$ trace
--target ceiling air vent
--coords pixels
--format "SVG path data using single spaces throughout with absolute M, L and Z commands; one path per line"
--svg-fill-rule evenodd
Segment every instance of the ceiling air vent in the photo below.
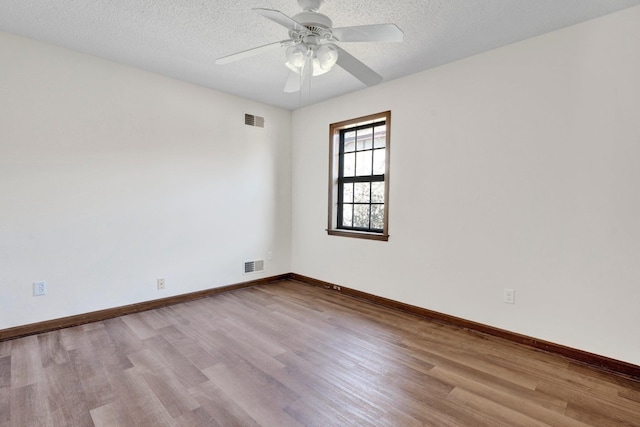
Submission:
M 259 127 L 264 128 L 264 117 L 256 116 L 249 114 L 245 114 L 245 125 Z
M 257 260 L 255 261 L 248 261 L 244 262 L 244 274 L 249 274 L 264 271 L 264 260 Z

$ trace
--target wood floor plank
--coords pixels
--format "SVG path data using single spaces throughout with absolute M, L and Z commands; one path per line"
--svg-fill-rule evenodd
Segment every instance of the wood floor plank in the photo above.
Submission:
M 11 418 L 11 391 L 10 387 L 0 387 L 0 426 L 6 425 L 10 422 Z
M 283 409 L 293 400 L 283 393 L 281 387 L 273 386 L 260 375 L 252 375 L 241 370 L 233 370 L 227 366 L 220 364 L 203 371 L 213 383 L 227 395 L 237 402 L 242 409 L 261 425 L 285 426 L 301 426 L 298 422 L 287 414 Z
M 564 425 L 568 427 L 585 427 L 588 425 L 573 419 L 567 418 L 565 414 L 567 403 L 556 399 L 549 401 L 545 399 L 541 396 L 537 396 L 529 390 L 524 388 L 520 390 L 514 389 L 503 389 L 497 388 L 490 384 L 484 384 L 447 371 L 437 367 L 430 372 L 433 376 L 442 380 L 486 400 L 497 403 L 511 410 L 533 418 L 544 423 L 551 425 Z
M 7 388 L 11 386 L 11 355 L 7 355 L 0 358 L 0 389 Z
M 42 378 L 42 364 L 40 354 L 40 349 L 37 336 L 31 336 L 13 341 L 11 356 L 11 387 L 16 389 L 35 384 Z
M 68 352 L 83 346 L 86 346 L 88 341 L 87 326 L 89 325 L 81 325 L 60 330 L 61 343 L 64 348 Z
M 635 381 L 631 379 L 615 375 L 611 375 L 603 371 L 595 371 L 588 367 L 574 363 L 570 363 L 567 370 L 569 377 L 568 379 L 593 388 L 604 389 L 609 389 L 613 390 L 613 394 L 629 393 L 631 396 L 634 392 L 640 394 L 640 381 Z
M 0 357 L 10 356 L 11 354 L 12 345 L 12 341 L 0 341 Z
M 213 427 L 220 426 L 207 412 L 202 406 L 200 406 L 192 411 L 183 414 L 176 418 L 176 425 L 180 427 L 190 427 L 209 426 Z
M 144 347 L 139 336 L 137 336 L 133 330 L 131 330 L 123 318 L 107 319 L 104 322 L 106 332 L 110 335 L 112 341 L 116 343 L 118 348 L 125 354 L 131 353 L 142 350 Z
M 170 368 L 161 361 L 151 349 L 146 349 L 128 356 L 134 365 L 145 379 L 151 389 L 172 417 L 175 418 L 199 408 L 198 402 L 189 395 L 186 388 L 176 376 L 172 373 Z
M 97 328 L 88 330 L 86 334 L 90 342 L 91 348 L 96 356 L 99 354 L 99 359 L 102 365 L 108 370 L 117 372 L 125 370 L 133 366 L 128 358 L 126 357 L 125 348 L 127 348 L 127 340 L 120 341 L 116 335 L 115 339 L 105 326 L 104 328 Z M 134 348 L 143 348 L 139 347 L 134 346 Z
M 91 409 L 90 413 L 93 423 L 97 427 L 129 426 L 135 425 L 133 421 L 126 410 L 125 406 L 119 401 L 114 401 L 95 408 Z
M 618 391 L 618 395 L 623 398 L 632 401 L 637 402 L 639 406 L 640 404 L 640 391 L 637 391 L 633 389 L 622 389 Z
M 548 424 L 530 417 L 518 411 L 513 410 L 462 388 L 456 387 L 450 394 L 450 398 L 469 407 L 474 408 L 499 420 L 513 427 L 543 427 L 548 426 Z
M 252 347 L 272 357 L 283 353 L 288 350 L 278 342 L 273 340 L 273 336 L 267 332 L 270 330 L 261 326 L 262 322 L 261 317 L 256 318 L 229 319 L 226 319 L 220 322 L 220 324 L 225 333 L 231 336 L 236 340 L 242 342 L 250 342 Z
M 154 353 L 166 370 L 170 372 L 182 383 L 185 388 L 189 388 L 200 384 L 209 380 L 191 361 L 184 356 L 171 344 L 162 336 L 155 336 L 144 341 L 146 347 Z
M 199 372 L 219 362 L 213 355 L 204 349 L 200 342 L 183 333 L 174 327 L 175 329 L 175 333 L 165 334 L 164 336 L 168 343 L 195 369 Z
M 151 310 L 143 312 L 138 313 L 139 317 L 143 323 L 150 326 L 156 330 L 163 329 L 172 326 L 173 319 L 167 315 L 166 307 L 155 310 Z
M 131 425 L 142 426 L 170 426 L 174 423 L 171 415 L 146 381 L 142 373 L 134 367 L 121 372 L 109 375 L 117 395 L 116 406 L 117 411 L 126 413 L 131 420 Z
M 285 412 L 302 425 L 309 427 L 320 427 L 329 426 L 333 424 L 343 426 L 355 425 L 356 423 L 354 419 L 334 410 L 332 406 L 327 406 L 324 402 L 313 399 L 301 398 L 284 407 Z M 358 424 L 364 427 L 372 424 L 365 424 L 359 421 Z
M 11 406 L 9 425 L 30 427 L 31 426 L 52 426 L 53 424 L 49 402 L 47 398 L 48 392 L 44 384 L 33 383 L 21 387 L 11 388 L 10 398 Z
M 362 388 L 362 384 L 346 383 L 342 378 L 346 375 L 342 369 L 332 369 L 328 367 L 329 363 L 320 365 L 307 360 L 304 354 L 298 355 L 290 352 L 277 357 L 286 364 L 286 370 L 292 378 L 297 378 L 295 389 L 301 392 L 303 396 L 313 396 L 319 406 L 329 406 L 339 401 L 339 409 L 336 413 L 342 417 L 353 421 L 357 420 L 364 424 L 369 424 L 373 421 L 368 420 L 367 412 L 379 414 L 379 410 L 371 407 L 371 411 L 366 411 L 370 405 L 365 396 L 357 392 Z M 299 385 L 304 385 L 306 389 L 301 390 Z M 364 413 L 364 417 L 360 416 Z
M 640 426 L 640 405 L 636 405 L 632 406 L 622 398 L 607 395 L 603 395 L 596 390 L 590 390 L 582 388 L 575 389 L 569 384 L 552 384 L 542 383 L 539 388 L 550 394 L 562 397 L 568 401 L 566 416 L 577 419 L 587 423 L 592 423 L 596 425 L 623 425 Z
M 88 346 L 70 350 L 69 354 L 75 373 L 82 388 L 87 408 L 91 409 L 100 407 L 109 403 L 117 398 L 109 379 L 109 371 L 104 365 L 102 358 L 98 355 L 92 347 Z
M 211 335 L 216 342 L 221 344 L 235 354 L 234 360 L 238 361 L 242 361 L 246 360 L 256 367 L 264 372 L 268 373 L 280 369 L 284 366 L 278 360 L 260 349 L 253 346 L 253 342 L 236 339 L 227 332 L 219 331 L 214 331 Z M 206 376 L 206 370 L 204 372 Z
M 315 396 L 316 401 L 329 407 L 337 401 L 341 402 L 341 415 L 352 420 L 356 419 L 363 423 L 379 423 L 379 417 L 386 416 L 378 408 L 392 408 L 393 412 L 399 408 L 410 416 L 420 419 L 421 411 L 415 409 L 425 407 L 421 399 L 447 396 L 452 387 L 437 381 L 424 381 L 419 376 L 410 384 L 400 384 L 402 378 L 395 375 L 381 376 L 381 380 L 377 383 L 369 376 L 361 374 L 365 368 L 354 366 L 342 366 L 328 358 L 323 362 L 309 357 L 309 353 L 295 354 L 290 352 L 277 357 L 287 365 L 287 371 L 295 378 L 299 378 L 298 383 L 307 385 L 308 389 L 299 391 L 306 396 Z M 397 391 L 402 390 L 401 394 L 387 392 L 391 390 Z
M 46 387 L 46 393 L 49 405 L 49 409 L 52 419 L 54 425 L 76 426 L 80 427 L 90 425 L 92 423 L 87 403 L 81 383 L 71 363 L 68 362 L 63 364 L 53 364 L 44 369 L 44 373 L 46 380 L 42 382 Z
M 629 423 L 612 414 L 604 414 L 596 410 L 594 411 L 584 407 L 576 406 L 570 403 L 567 408 L 566 415 L 569 418 L 582 421 L 590 425 L 594 425 L 612 427 L 622 427 L 637 426 L 640 424 L 634 423 Z
M 31 426 L 355 426 L 504 427 L 523 426 L 640 426 L 640 383 L 570 362 L 566 359 L 492 337 L 424 320 L 394 309 L 381 307 L 330 291 L 288 280 L 221 294 L 150 311 L 0 343 L 0 427 Z
M 235 400 L 218 387 L 213 382 L 209 381 L 189 390 L 190 394 L 197 400 L 210 419 L 209 423 L 202 425 L 211 426 L 218 426 L 222 427 L 231 426 L 256 427 L 261 425 L 246 412 L 240 405 L 241 402 Z
M 131 315 L 124 316 L 121 318 L 124 324 L 126 324 L 129 330 L 135 335 L 137 339 L 142 340 L 152 337 L 158 334 L 157 330 L 149 324 L 146 321 L 139 312 Z
M 40 354 L 42 365 L 45 368 L 53 364 L 63 364 L 69 362 L 69 357 L 66 349 L 63 345 L 60 330 L 46 333 L 37 336 L 40 349 Z

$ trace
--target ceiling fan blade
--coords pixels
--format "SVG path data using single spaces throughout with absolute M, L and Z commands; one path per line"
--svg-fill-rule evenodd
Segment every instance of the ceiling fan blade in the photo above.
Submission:
M 404 33 L 394 24 L 379 24 L 375 25 L 369 25 L 333 28 L 332 32 L 334 37 L 340 42 L 402 42 L 404 39 Z
M 336 64 L 351 74 L 367 86 L 373 86 L 379 83 L 383 80 L 383 77 L 378 74 L 370 68 L 340 47 L 338 47 L 339 52 Z
M 222 57 L 216 59 L 215 64 L 220 65 L 231 63 L 236 61 L 254 56 L 279 47 L 285 46 L 291 42 L 291 40 L 283 40 L 281 41 L 272 43 L 254 48 L 243 51 Z
M 290 30 L 298 31 L 306 28 L 283 13 L 277 10 L 262 8 L 253 8 L 252 10 L 269 19 L 285 27 Z
M 284 92 L 288 93 L 292 93 L 300 91 L 302 85 L 302 81 L 304 74 L 299 74 L 293 71 L 290 71 L 289 75 L 284 88 Z

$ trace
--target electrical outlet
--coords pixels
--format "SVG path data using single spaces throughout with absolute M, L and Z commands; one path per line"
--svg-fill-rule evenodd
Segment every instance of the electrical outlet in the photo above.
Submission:
M 269 251 L 267 255 L 267 259 L 268 261 L 272 261 L 273 259 L 273 251 Z
M 41 296 L 46 295 L 46 283 L 45 281 L 42 281 L 38 282 L 34 282 L 33 285 L 33 296 Z
M 505 287 L 503 295 L 503 299 L 504 303 L 513 304 L 515 303 L 515 290 L 506 288 Z
M 157 281 L 157 288 L 158 290 L 162 290 L 165 289 L 165 279 L 163 278 L 158 278 Z

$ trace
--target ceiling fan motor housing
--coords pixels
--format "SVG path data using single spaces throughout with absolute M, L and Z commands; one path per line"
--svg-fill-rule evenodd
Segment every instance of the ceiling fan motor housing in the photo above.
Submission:
M 290 34 L 293 40 L 301 40 L 310 34 L 326 40 L 333 38 L 331 30 L 332 26 L 332 22 L 330 18 L 325 15 L 315 12 L 302 12 L 292 17 L 294 20 L 305 27 L 309 31 L 291 31 Z
M 324 1 L 325 0 L 298 0 L 298 2 L 301 8 L 305 11 L 312 11 L 314 12 L 318 10 Z
M 311 27 L 332 28 L 332 22 L 330 18 L 323 14 L 316 12 L 302 12 L 292 17 L 295 21 L 307 27 Z

